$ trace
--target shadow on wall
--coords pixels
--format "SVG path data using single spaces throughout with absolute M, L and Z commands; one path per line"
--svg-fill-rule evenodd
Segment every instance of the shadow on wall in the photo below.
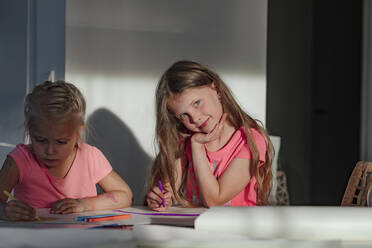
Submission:
M 146 154 L 144 150 L 140 146 L 135 137 L 128 127 L 113 113 L 107 109 L 102 108 L 93 112 L 89 117 L 87 121 L 88 130 L 87 141 L 90 144 L 99 148 L 110 162 L 115 171 L 128 183 L 133 193 L 134 199 L 134 205 L 142 205 L 146 189 L 145 187 L 152 162 L 152 158 Z M 103 192 L 99 187 L 97 192 Z

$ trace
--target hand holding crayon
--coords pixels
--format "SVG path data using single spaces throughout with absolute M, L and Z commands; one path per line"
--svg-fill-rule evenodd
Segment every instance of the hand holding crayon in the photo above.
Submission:
M 3 190 L 3 194 L 7 196 L 7 197 L 13 201 L 17 201 L 15 204 L 11 202 L 7 204 L 12 205 L 12 208 L 16 209 L 20 207 L 22 204 L 23 211 L 21 212 L 24 212 L 24 208 L 26 208 L 30 209 L 31 212 L 35 211 L 35 210 L 26 204 L 18 201 L 17 199 L 7 191 L 5 190 Z M 8 218 L 11 220 L 22 220 L 22 219 L 26 220 L 30 218 L 29 215 L 24 215 L 26 216 L 22 217 L 17 216 L 17 218 L 13 218 L 9 216 L 5 217 Z M 40 220 L 40 219 L 36 214 L 34 218 L 36 220 Z
M 147 205 L 151 210 L 158 211 L 167 211 L 165 210 L 172 206 L 172 199 L 173 195 L 172 190 L 169 183 L 164 184 L 159 180 L 156 185 L 154 185 L 150 191 L 146 194 L 146 199 Z

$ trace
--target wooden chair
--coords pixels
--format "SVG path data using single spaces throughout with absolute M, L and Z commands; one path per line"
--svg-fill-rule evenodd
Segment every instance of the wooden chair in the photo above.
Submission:
M 367 193 L 369 189 L 372 185 L 372 162 L 363 161 L 359 161 L 356 165 L 349 179 L 342 201 L 341 206 L 360 206 L 362 207 L 367 205 Z

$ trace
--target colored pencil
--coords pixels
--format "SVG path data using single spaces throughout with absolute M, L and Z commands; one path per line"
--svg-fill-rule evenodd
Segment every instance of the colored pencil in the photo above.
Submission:
M 93 218 L 104 217 L 112 216 L 116 216 L 118 214 L 100 214 L 102 215 L 98 215 L 84 216 L 80 216 L 75 218 L 76 221 L 84 221 L 89 218 Z
M 12 200 L 17 201 L 17 199 L 6 190 L 3 190 L 3 192 L 6 196 Z M 35 214 L 35 219 L 40 221 L 41 219 L 36 215 Z
M 163 189 L 162 184 L 160 179 L 158 182 L 158 184 L 160 189 L 163 194 Z M 165 204 L 163 196 L 162 199 L 162 206 L 165 207 Z
M 131 215 L 129 214 L 121 214 L 123 215 L 118 215 L 102 217 L 98 217 L 88 218 L 84 220 L 87 222 L 94 222 L 109 221 L 118 220 L 127 219 L 131 218 Z
M 133 225 L 121 225 L 114 223 L 116 224 L 110 224 L 108 225 L 96 226 L 89 229 L 118 229 L 129 230 L 133 230 Z

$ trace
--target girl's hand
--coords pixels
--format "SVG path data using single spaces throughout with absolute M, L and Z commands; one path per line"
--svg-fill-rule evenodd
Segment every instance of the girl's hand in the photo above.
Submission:
M 167 191 L 170 187 L 169 183 L 168 183 L 164 185 L 164 193 L 162 193 L 158 186 L 154 187 L 153 187 L 151 191 L 147 193 L 146 198 L 146 199 L 148 206 L 151 210 L 158 211 L 166 211 L 172 204 L 172 199 L 173 193 L 172 195 L 171 191 Z M 164 200 L 164 207 L 162 204 L 162 197 Z
M 12 200 L 5 204 L 3 209 L 3 213 L 6 220 L 16 221 L 21 220 L 34 220 L 36 215 L 36 210 L 27 204 L 16 200 Z
M 202 144 L 205 144 L 217 139 L 220 137 L 222 129 L 224 125 L 223 125 L 227 117 L 227 115 L 228 114 L 224 113 L 223 114 L 220 119 L 220 120 L 216 125 L 211 132 L 206 134 L 204 133 L 196 133 L 192 135 L 191 140 L 192 141 Z
M 85 211 L 86 207 L 82 200 L 78 199 L 64 198 L 66 199 L 62 199 L 55 202 L 50 210 L 50 213 L 55 214 L 64 214 L 81 212 Z

